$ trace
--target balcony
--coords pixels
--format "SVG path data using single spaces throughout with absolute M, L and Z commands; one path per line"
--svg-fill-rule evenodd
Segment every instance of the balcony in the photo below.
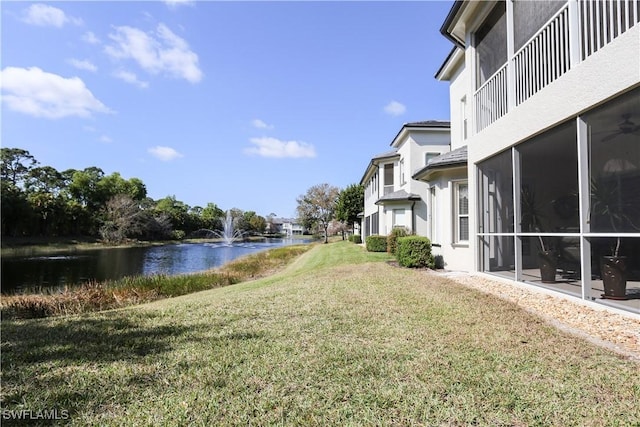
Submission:
M 480 132 L 504 115 L 511 109 L 519 105 L 567 72 L 578 63 L 591 55 L 640 22 L 638 0 L 569 0 L 530 40 L 510 57 L 508 61 L 489 78 L 474 94 L 475 131 Z

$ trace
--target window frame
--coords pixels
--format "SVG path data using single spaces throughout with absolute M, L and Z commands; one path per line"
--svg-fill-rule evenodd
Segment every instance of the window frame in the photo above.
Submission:
M 470 217 L 469 210 L 469 185 L 468 180 L 458 180 L 456 181 L 452 181 L 453 189 L 452 187 L 453 215 L 452 214 L 453 222 L 453 245 L 468 245 L 470 241 L 470 226 L 469 221 Z M 467 204 L 466 213 L 461 213 L 460 187 L 466 186 Z M 467 218 L 466 231 L 467 239 L 462 239 L 461 236 L 463 228 L 461 225 L 461 221 L 463 218 Z

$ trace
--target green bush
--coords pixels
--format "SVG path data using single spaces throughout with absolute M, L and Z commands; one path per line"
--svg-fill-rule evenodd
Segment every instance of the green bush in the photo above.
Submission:
M 431 251 L 431 243 L 428 238 L 419 236 L 408 236 L 398 238 L 397 242 L 396 257 L 400 265 L 404 267 L 417 268 L 424 268 L 422 267 L 434 268 L 435 264 L 434 257 Z
M 397 245 L 397 239 L 401 237 L 405 237 L 411 235 L 406 227 L 394 227 L 391 232 L 387 237 L 387 252 L 395 256 Z
M 362 242 L 362 240 L 361 235 L 353 235 L 349 236 L 349 241 L 356 244 L 361 244 Z
M 171 234 L 171 238 L 174 240 L 182 240 L 184 239 L 186 235 L 185 231 L 181 230 L 173 230 Z
M 378 235 L 372 235 L 366 237 L 366 247 L 367 251 L 372 252 L 386 252 L 387 248 L 387 237 Z

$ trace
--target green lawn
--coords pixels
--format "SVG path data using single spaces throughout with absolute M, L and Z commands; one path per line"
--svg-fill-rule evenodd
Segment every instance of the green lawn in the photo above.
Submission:
M 264 279 L 109 312 L 26 321 L 2 321 L 2 409 L 7 410 L 67 410 L 74 425 L 400 425 L 619 426 L 639 425 L 640 366 L 575 337 L 566 335 L 513 305 L 427 273 L 389 266 L 386 254 L 371 254 L 346 241 L 313 247 L 282 272 Z

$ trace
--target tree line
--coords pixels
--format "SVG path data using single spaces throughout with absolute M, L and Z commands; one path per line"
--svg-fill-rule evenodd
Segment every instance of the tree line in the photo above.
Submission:
M 145 184 L 138 178 L 125 179 L 117 172 L 108 175 L 100 168 L 93 166 L 81 170 L 73 169 L 59 171 L 50 166 L 43 166 L 26 150 L 18 148 L 0 148 L 1 230 L 2 237 L 45 237 L 82 236 L 100 238 L 105 241 L 119 243 L 128 239 L 156 240 L 179 239 L 189 236 L 204 236 L 211 231 L 220 231 L 226 212 L 210 201 L 205 207 L 191 206 L 171 196 L 156 200 L 148 197 Z M 243 211 L 234 207 L 231 211 L 237 229 L 248 234 L 265 232 L 268 220 L 252 211 Z
M 120 243 L 129 239 L 150 240 L 181 239 L 187 237 L 203 237 L 222 230 L 226 212 L 210 201 L 206 206 L 191 206 L 179 200 L 173 195 L 157 200 L 148 197 L 146 185 L 137 177 L 126 179 L 117 172 L 108 175 L 100 168 L 93 166 L 82 169 L 57 170 L 50 166 L 43 166 L 26 150 L 18 148 L 0 148 L 1 230 L 2 237 L 60 237 L 79 236 L 99 238 L 106 242 Z M 351 230 L 364 208 L 364 188 L 354 183 L 343 190 L 328 184 L 320 184 L 311 187 L 305 194 L 298 197 L 298 219 L 306 229 L 326 236 Z M 274 231 L 273 214 L 265 218 L 252 211 L 243 211 L 235 208 L 230 210 L 236 229 L 248 235 Z

